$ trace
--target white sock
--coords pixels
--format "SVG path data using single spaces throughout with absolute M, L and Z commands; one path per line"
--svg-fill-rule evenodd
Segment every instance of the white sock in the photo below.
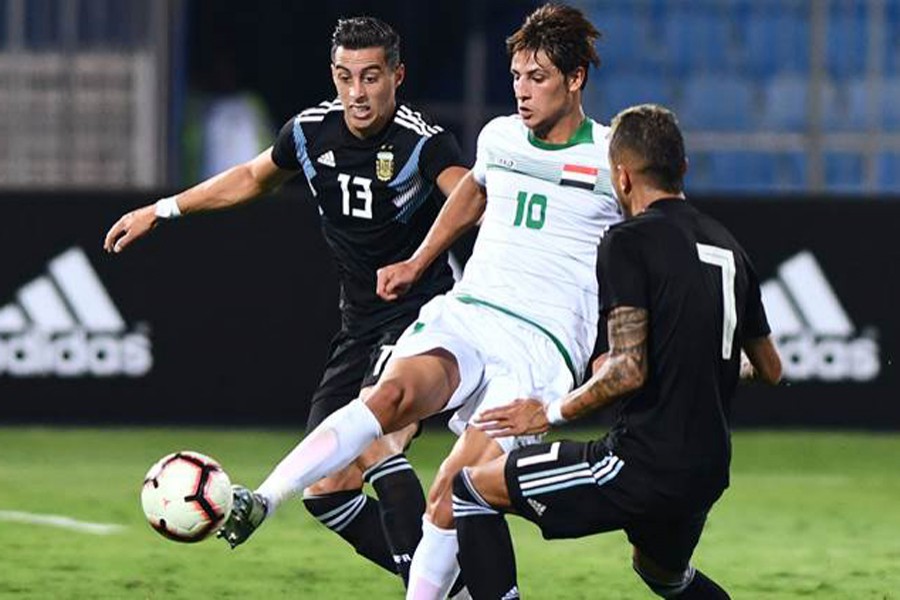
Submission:
M 423 536 L 417 547 L 412 561 L 406 600 L 444 600 L 461 570 L 457 560 L 458 542 L 455 529 L 441 529 L 423 517 Z
M 357 399 L 330 415 L 295 447 L 275 468 L 256 491 L 268 501 L 268 514 L 272 513 L 282 501 L 292 494 L 300 492 L 320 479 L 348 465 L 373 441 L 382 435 L 380 424 L 369 408 L 361 401 Z

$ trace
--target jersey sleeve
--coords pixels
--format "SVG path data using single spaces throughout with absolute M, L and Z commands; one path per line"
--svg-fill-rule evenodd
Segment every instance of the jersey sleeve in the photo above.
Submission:
M 478 137 L 476 147 L 476 160 L 471 172 L 476 182 L 482 187 L 486 187 L 486 177 L 488 158 L 487 145 L 490 138 L 490 131 L 493 121 L 483 127 Z
M 297 155 L 297 148 L 294 133 L 295 118 L 292 118 L 283 125 L 278 134 L 273 145 L 272 150 L 271 157 L 273 161 L 279 168 L 289 170 L 299 170 L 302 168 Z
M 744 255 L 744 263 L 746 267 L 748 280 L 747 287 L 745 313 L 745 322 L 742 329 L 744 339 L 751 339 L 766 336 L 771 332 L 764 306 L 761 297 L 761 292 L 759 282 L 753 266 L 749 259 Z
M 452 166 L 463 166 L 461 149 L 454 135 L 446 131 L 442 131 L 428 139 L 425 143 L 419 161 L 419 170 L 427 180 L 434 182 L 445 169 Z
M 641 256 L 641 250 L 637 236 L 627 229 L 612 228 L 601 242 L 598 253 L 597 272 L 600 291 L 600 309 L 603 314 L 607 314 L 613 309 L 620 306 L 627 306 L 639 308 L 649 308 L 647 280 L 647 274 Z

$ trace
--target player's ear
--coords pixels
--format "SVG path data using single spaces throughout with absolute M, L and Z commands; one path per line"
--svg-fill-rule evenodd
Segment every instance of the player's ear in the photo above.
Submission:
M 399 63 L 393 73 L 394 81 L 395 88 L 399 88 L 403 82 L 405 78 L 405 66 L 403 63 Z
M 573 93 L 581 89 L 584 85 L 586 73 L 586 69 L 580 65 L 566 77 L 569 92 Z
M 630 193 L 632 189 L 632 180 L 628 168 L 623 164 L 617 164 L 615 176 L 617 178 L 618 188 L 623 193 L 621 194 L 626 195 Z

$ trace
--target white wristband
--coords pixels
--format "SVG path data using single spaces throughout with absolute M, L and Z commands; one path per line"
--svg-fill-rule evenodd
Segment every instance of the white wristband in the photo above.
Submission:
M 182 214 L 177 204 L 175 195 L 158 200 L 155 204 L 155 212 L 156 216 L 162 219 L 173 219 L 182 216 Z
M 548 421 L 553 425 L 558 425 L 568 422 L 561 413 L 562 399 L 557 400 L 553 401 L 546 405 L 545 409 Z

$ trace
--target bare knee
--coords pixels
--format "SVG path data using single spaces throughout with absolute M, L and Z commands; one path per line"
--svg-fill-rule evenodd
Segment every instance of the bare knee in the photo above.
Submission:
M 463 467 L 480 465 L 484 465 L 503 455 L 502 448 L 492 439 L 483 432 L 474 428 L 468 428 L 459 438 L 450 454 L 443 462 L 429 492 L 426 514 L 436 526 L 447 528 L 453 527 L 452 500 L 452 490 L 453 480 Z
M 395 432 L 389 434 L 377 440 L 364 450 L 355 463 L 359 469 L 363 472 L 383 462 L 387 459 L 403 453 L 418 429 L 418 421 Z
M 352 465 L 318 481 L 305 489 L 303 493 L 304 497 L 317 496 L 321 496 L 349 490 L 362 490 L 363 484 L 362 473 L 358 467 Z
M 383 378 L 372 390 L 365 400 L 367 406 L 377 418 L 382 428 L 383 433 L 387 434 L 399 430 L 416 419 L 410 416 L 413 400 L 412 396 L 400 380 L 393 378 Z

